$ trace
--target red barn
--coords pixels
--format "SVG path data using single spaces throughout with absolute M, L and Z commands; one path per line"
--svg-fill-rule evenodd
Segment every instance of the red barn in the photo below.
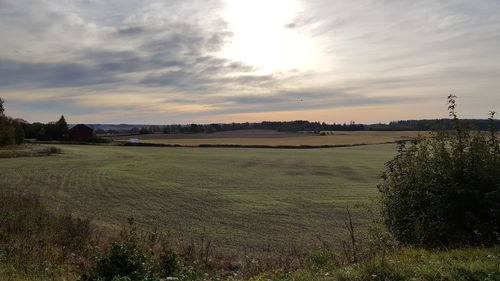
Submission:
M 69 131 L 69 139 L 75 141 L 84 141 L 89 139 L 93 137 L 94 135 L 93 129 L 83 124 L 79 124 L 72 127 Z

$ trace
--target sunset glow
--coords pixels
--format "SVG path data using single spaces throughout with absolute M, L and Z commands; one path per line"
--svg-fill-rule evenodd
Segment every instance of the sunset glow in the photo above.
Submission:
M 237 1 L 227 1 L 227 6 L 223 14 L 233 35 L 231 42 L 221 51 L 221 57 L 243 62 L 256 67 L 258 72 L 270 74 L 277 71 L 284 71 L 298 69 L 309 68 L 313 66 L 314 40 L 299 32 L 293 28 L 293 22 L 303 8 L 298 1 L 279 0 L 273 1 L 259 0 L 251 1 L 239 0 Z

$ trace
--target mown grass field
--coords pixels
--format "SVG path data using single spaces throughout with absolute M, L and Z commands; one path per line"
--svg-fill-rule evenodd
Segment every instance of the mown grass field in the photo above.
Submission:
M 189 148 L 60 145 L 64 154 L 45 157 L 28 157 L 0 159 L 0 187 L 31 190 L 40 193 L 44 202 L 51 210 L 60 212 L 69 211 L 76 215 L 90 218 L 98 225 L 115 229 L 126 223 L 127 217 L 134 217 L 141 226 L 169 231 L 175 238 L 187 240 L 204 236 L 212 240 L 215 246 L 237 249 L 257 249 L 311 246 L 318 243 L 317 236 L 327 241 L 346 236 L 343 224 L 345 217 L 345 209 L 349 206 L 359 227 L 368 221 L 371 199 L 377 196 L 376 186 L 385 162 L 395 154 L 395 144 L 352 147 L 302 150 L 294 149 Z
M 133 136 L 133 138 L 138 138 L 140 142 L 147 143 L 163 144 L 187 146 L 212 145 L 236 145 L 249 146 L 253 145 L 268 146 L 299 146 L 303 145 L 314 146 L 335 146 L 346 145 L 369 144 L 379 144 L 411 139 L 421 135 L 427 135 L 429 132 L 407 131 L 344 131 L 328 132 L 328 135 L 320 135 L 307 133 L 280 132 L 269 130 L 242 130 L 240 131 L 219 132 L 212 134 L 156 134 Z M 118 141 L 127 141 L 132 137 L 128 136 L 122 136 L 113 138 Z

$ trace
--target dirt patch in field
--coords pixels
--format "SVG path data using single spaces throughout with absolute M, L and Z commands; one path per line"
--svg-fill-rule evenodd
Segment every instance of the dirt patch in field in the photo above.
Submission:
M 259 162 L 255 161 L 246 161 L 248 162 L 241 163 L 239 166 L 243 168 L 245 168 L 254 167 L 259 165 Z
M 287 171 L 285 174 L 289 176 L 297 176 L 304 175 L 304 172 L 296 171 Z
M 313 171 L 312 174 L 318 176 L 334 176 L 334 173 L 326 171 Z

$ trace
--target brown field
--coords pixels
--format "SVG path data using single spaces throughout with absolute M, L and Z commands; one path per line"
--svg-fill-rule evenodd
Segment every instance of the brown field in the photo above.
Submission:
M 427 132 L 411 131 L 344 131 L 331 132 L 327 135 L 319 135 L 308 133 L 298 133 L 280 132 L 269 130 L 240 130 L 236 131 L 219 132 L 211 134 L 157 134 L 115 137 L 114 140 L 119 141 L 127 141 L 131 138 L 135 138 L 139 139 L 141 143 L 147 143 L 177 145 L 185 146 L 214 145 L 248 145 L 277 146 L 298 146 L 305 145 L 309 146 L 344 145 L 375 144 L 387 143 L 402 140 L 414 138 L 420 134 L 427 135 Z
M 0 147 L 0 158 L 28 157 L 35 156 L 44 156 L 61 152 L 56 148 L 39 145 L 20 145 L 16 146 L 8 146 Z

